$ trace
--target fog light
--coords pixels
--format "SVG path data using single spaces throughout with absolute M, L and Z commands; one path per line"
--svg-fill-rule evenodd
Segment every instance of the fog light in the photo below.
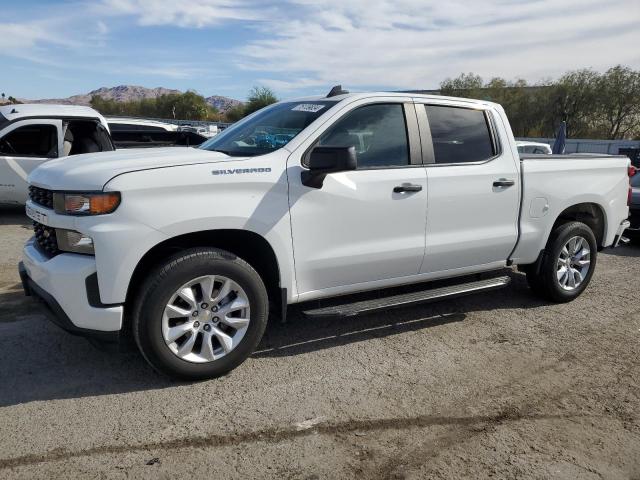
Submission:
M 87 254 L 94 255 L 94 249 L 93 240 L 89 237 L 82 234 L 76 231 L 63 229 L 56 229 L 56 234 L 58 246 L 58 249 L 62 251 L 76 253 Z

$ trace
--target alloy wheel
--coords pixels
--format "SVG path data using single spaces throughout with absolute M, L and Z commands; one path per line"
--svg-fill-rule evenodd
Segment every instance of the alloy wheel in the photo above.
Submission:
M 579 288 L 588 274 L 591 262 L 591 252 L 588 241 L 583 236 L 574 236 L 568 240 L 560 252 L 557 262 L 557 281 L 562 289 L 569 291 Z
M 196 278 L 183 285 L 172 295 L 163 312 L 162 325 L 162 332 L 165 343 L 174 354 L 183 360 L 195 363 L 205 363 L 220 359 L 235 349 L 242 340 L 250 323 L 250 304 L 247 294 L 238 284 L 229 278 L 219 275 L 209 275 Z

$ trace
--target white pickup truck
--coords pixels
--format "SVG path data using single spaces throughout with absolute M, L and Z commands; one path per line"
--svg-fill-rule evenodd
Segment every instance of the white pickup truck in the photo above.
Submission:
M 159 371 L 177 378 L 201 379 L 219 376 L 241 364 L 260 343 L 269 315 L 285 318 L 288 305 L 300 303 L 307 316 L 345 316 L 494 289 L 508 284 L 504 269 L 515 264 L 526 274 L 533 292 L 555 303 L 573 300 L 584 291 L 594 272 L 598 250 L 616 245 L 627 225 L 630 160 L 626 157 L 533 155 L 520 157 L 504 110 L 495 103 L 436 96 L 382 93 L 349 94 L 335 87 L 329 95 L 277 103 L 253 114 L 196 148 L 121 151 L 49 161 L 30 174 L 31 194 L 26 213 L 34 220 L 35 236 L 26 243 L 19 268 L 26 293 L 43 299 L 57 323 L 69 331 L 107 340 L 131 334 L 145 358 Z M 434 288 L 391 289 L 398 286 L 456 277 Z M 387 296 L 354 300 L 350 293 L 384 289 Z

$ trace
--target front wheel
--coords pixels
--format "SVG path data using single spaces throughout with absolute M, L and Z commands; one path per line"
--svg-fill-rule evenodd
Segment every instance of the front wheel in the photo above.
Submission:
M 541 260 L 540 267 L 536 272 L 532 267 L 527 272 L 527 280 L 534 293 L 548 300 L 556 302 L 568 302 L 578 297 L 588 285 L 595 270 L 597 255 L 597 245 L 595 237 L 592 231 L 586 224 L 576 221 L 557 226 L 551 234 Z
M 268 298 L 266 289 L 259 275 L 248 263 L 228 252 L 216 249 L 202 248 L 188 250 L 169 259 L 148 277 L 141 289 L 141 293 L 134 309 L 133 332 L 136 342 L 145 359 L 159 372 L 175 378 L 194 380 L 213 378 L 224 374 L 241 364 L 256 348 L 265 330 L 268 314 Z

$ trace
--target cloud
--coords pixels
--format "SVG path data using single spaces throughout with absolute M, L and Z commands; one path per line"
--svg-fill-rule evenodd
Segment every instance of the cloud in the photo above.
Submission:
M 637 23 L 640 17 L 637 0 L 613 0 L 605 3 L 591 0 L 567 0 L 559 4 L 554 0 L 529 2 L 497 0 L 482 2 L 455 0 L 446 2 L 415 0 L 342 1 L 336 0 L 297 0 L 295 13 L 272 20 L 265 28 L 264 37 L 237 49 L 239 68 L 261 72 L 265 83 L 284 89 L 293 88 L 300 77 L 302 86 L 342 84 L 353 86 L 380 86 L 394 88 L 434 88 L 444 78 L 465 71 L 473 71 L 487 77 L 500 76 L 511 78 L 522 76 L 530 80 L 561 73 L 567 70 L 591 66 L 600 69 L 619 62 L 639 66 Z
M 106 35 L 108 32 L 109 34 L 109 29 L 107 25 L 101 20 L 98 20 L 96 23 L 97 30 L 100 35 Z
M 53 29 L 51 22 L 41 21 L 33 21 L 35 22 L 17 23 L 0 23 L 0 31 L 3 33 L 0 36 L 0 54 L 6 54 L 20 56 L 20 51 L 28 50 L 38 46 L 45 45 L 72 46 L 74 42 L 66 37 L 62 36 Z
M 101 11 L 109 15 L 123 15 L 134 16 L 138 19 L 138 23 L 143 26 L 171 25 L 186 28 L 192 27 L 201 28 L 220 24 L 225 21 L 256 20 L 260 19 L 263 7 L 258 3 L 254 3 L 243 0 L 211 0 L 189 1 L 163 0 L 103 0 L 101 4 Z
M 309 92 L 340 83 L 351 89 L 383 88 L 394 89 L 435 88 L 445 78 L 472 71 L 488 79 L 494 76 L 523 77 L 530 81 L 556 76 L 570 69 L 591 67 L 602 70 L 618 63 L 640 69 L 640 39 L 637 28 L 640 17 L 639 0 L 563 0 L 488 0 L 481 2 L 466 0 L 283 0 L 279 2 L 268 0 L 72 0 L 53 5 L 45 11 L 13 4 L 3 15 L 4 23 L 0 23 L 0 54 L 47 66 L 49 71 L 77 72 L 77 79 L 92 78 L 88 73 L 138 81 L 163 77 L 186 89 L 199 82 L 203 85 L 216 74 L 232 75 L 237 89 L 242 90 L 257 82 L 291 95 L 297 90 Z M 201 49 L 204 29 L 210 45 L 224 45 L 224 50 Z M 171 27 L 179 28 L 180 45 L 175 44 L 175 36 L 163 34 Z

